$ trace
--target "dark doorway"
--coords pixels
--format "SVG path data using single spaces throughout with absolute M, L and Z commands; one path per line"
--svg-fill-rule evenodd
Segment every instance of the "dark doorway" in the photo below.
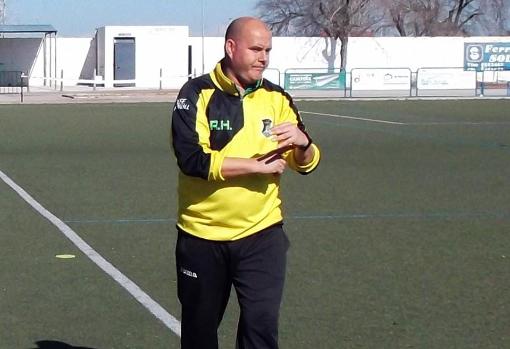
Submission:
M 136 75 L 135 72 L 135 51 L 136 53 L 135 44 L 135 38 L 114 38 L 114 80 L 134 80 Z M 135 86 L 135 83 L 114 83 L 114 87 L 120 87 Z

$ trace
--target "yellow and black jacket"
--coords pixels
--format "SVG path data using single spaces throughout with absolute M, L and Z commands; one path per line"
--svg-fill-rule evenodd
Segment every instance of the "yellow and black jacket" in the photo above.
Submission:
M 289 95 L 280 87 L 264 79 L 241 96 L 233 82 L 223 73 L 220 61 L 212 73 L 191 80 L 182 87 L 174 106 L 172 118 L 172 138 L 174 150 L 180 170 L 178 187 L 179 207 L 177 226 L 188 233 L 205 239 L 222 241 L 239 239 L 257 232 L 269 226 L 282 221 L 281 202 L 279 195 L 279 176 L 258 174 L 242 176 L 225 180 L 220 173 L 224 157 L 257 158 L 277 148 L 277 142 L 272 141 L 269 130 L 272 126 L 285 122 L 296 123 L 304 132 L 304 125 Z M 311 162 L 305 166 L 299 166 L 294 160 L 292 150 L 283 155 L 289 167 L 303 174 L 313 171 L 319 162 L 320 156 L 319 149 L 313 144 L 314 156 Z

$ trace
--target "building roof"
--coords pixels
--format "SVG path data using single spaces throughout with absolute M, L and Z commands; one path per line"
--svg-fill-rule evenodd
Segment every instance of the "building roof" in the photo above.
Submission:
M 56 34 L 57 30 L 51 25 L 0 25 L 0 33 L 37 33 Z

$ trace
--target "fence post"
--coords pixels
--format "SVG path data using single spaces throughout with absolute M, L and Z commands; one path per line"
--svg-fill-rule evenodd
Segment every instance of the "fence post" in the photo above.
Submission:
M 164 69 L 160 68 L 159 84 L 159 90 L 162 90 L 162 84 L 163 70 Z
M 20 100 L 22 104 L 24 101 L 23 84 L 24 86 L 23 81 L 25 76 L 22 72 L 21 77 L 21 89 Z
M 484 91 L 485 93 L 484 89 L 485 79 L 485 71 L 482 71 L 482 78 L 480 86 L 480 97 L 483 97 L 484 95 Z
M 61 93 L 63 90 L 63 83 L 64 73 L 62 68 L 61 73 L 61 75 L 60 88 Z
M 96 68 L 94 68 L 93 75 L 93 91 L 96 91 Z

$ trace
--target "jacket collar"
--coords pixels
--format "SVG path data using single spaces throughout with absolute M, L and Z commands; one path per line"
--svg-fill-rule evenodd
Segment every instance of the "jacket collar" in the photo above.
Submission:
M 223 91 L 227 93 L 235 96 L 243 97 L 250 93 L 254 92 L 256 90 L 261 87 L 262 83 L 262 79 L 257 81 L 253 86 L 248 86 L 244 92 L 242 96 L 240 94 L 240 90 L 236 84 L 229 78 L 226 75 L 223 71 L 222 66 L 222 60 L 216 64 L 214 70 L 210 73 L 210 77 L 211 77 L 215 85 Z

